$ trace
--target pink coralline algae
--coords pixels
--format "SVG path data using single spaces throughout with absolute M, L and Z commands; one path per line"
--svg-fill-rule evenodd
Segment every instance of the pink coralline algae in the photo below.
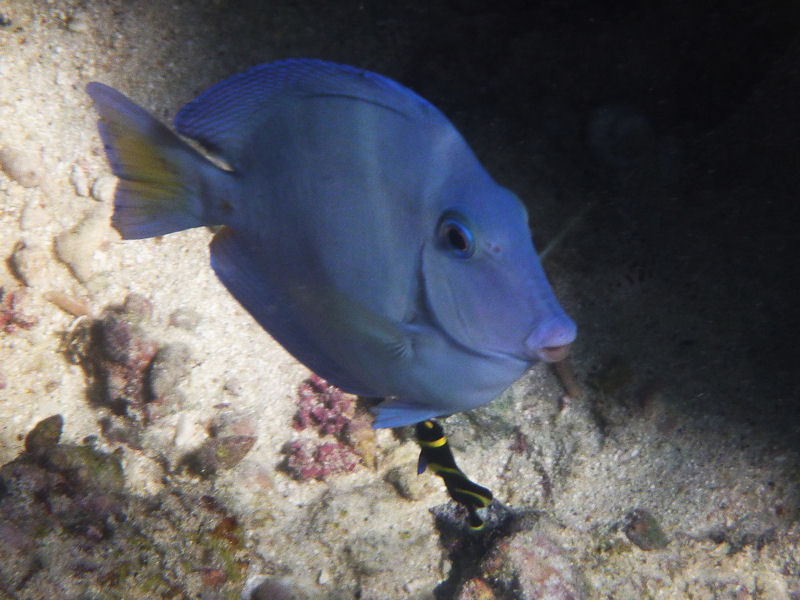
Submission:
M 5 292 L 4 288 L 0 286 L 0 331 L 9 334 L 13 333 L 17 329 L 28 329 L 34 326 L 38 320 L 34 317 L 25 317 L 18 309 L 16 304 L 20 296 L 19 292 Z
M 374 458 L 374 436 L 368 414 L 357 412 L 354 399 L 315 374 L 298 389 L 298 410 L 294 417 L 294 429 L 298 431 L 314 430 L 318 437 L 333 436 L 333 441 L 317 441 L 310 439 L 289 442 L 283 451 L 287 456 L 284 464 L 285 469 L 296 479 L 303 481 L 310 479 L 324 480 L 331 474 L 353 471 L 360 462 L 370 463 Z
M 353 471 L 360 462 L 360 457 L 350 448 L 340 443 L 332 442 L 327 442 L 317 445 L 314 441 L 291 441 L 286 450 L 287 455 L 286 468 L 296 479 L 303 481 L 310 479 L 325 480 L 330 474 Z
M 299 397 L 299 407 L 295 417 L 294 428 L 299 431 L 311 427 L 317 427 L 321 434 L 340 435 L 353 416 L 354 408 L 352 399 L 317 375 L 312 375 L 309 381 L 301 386 L 298 393 Z

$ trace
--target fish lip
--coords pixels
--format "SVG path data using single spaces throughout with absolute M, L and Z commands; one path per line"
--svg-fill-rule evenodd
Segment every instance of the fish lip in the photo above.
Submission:
M 541 321 L 533 330 L 524 341 L 527 356 L 534 360 L 540 360 L 550 363 L 561 361 L 568 355 L 570 345 L 576 339 L 577 328 L 574 322 L 562 312 Z
M 543 362 L 552 363 L 563 361 L 568 356 L 571 344 L 563 344 L 563 345 L 540 348 L 535 351 L 537 355 Z

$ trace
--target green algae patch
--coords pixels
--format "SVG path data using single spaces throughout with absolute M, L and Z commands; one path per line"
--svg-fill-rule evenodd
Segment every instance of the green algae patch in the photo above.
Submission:
M 62 419 L 51 417 L 39 423 L 26 438 L 25 452 L 0 468 L 0 580 L 0 597 L 5 592 L 11 597 L 138 598 L 162 599 L 200 597 L 212 589 L 216 599 L 239 599 L 249 567 L 261 568 L 262 559 L 247 547 L 245 533 L 237 518 L 212 495 L 213 490 L 207 482 L 174 478 L 157 494 L 149 498 L 127 493 L 122 464 L 117 453 L 107 453 L 91 445 L 59 443 Z

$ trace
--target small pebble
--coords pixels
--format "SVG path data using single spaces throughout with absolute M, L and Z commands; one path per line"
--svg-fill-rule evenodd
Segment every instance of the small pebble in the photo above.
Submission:
M 73 166 L 70 176 L 70 181 L 77 195 L 83 197 L 87 197 L 90 192 L 88 180 L 86 173 L 78 164 Z
M 92 264 L 93 254 L 103 241 L 108 231 L 107 215 L 105 210 L 94 210 L 86 213 L 84 217 L 75 227 L 57 236 L 54 241 L 54 247 L 57 257 L 68 266 L 70 270 L 77 280 L 84 283 L 93 275 Z
M 301 600 L 306 598 L 305 594 L 296 589 L 289 580 L 280 578 L 266 578 L 256 587 L 252 590 L 247 598 L 250 600 Z
M 13 247 L 11 255 L 8 260 L 7 263 L 13 276 L 26 286 L 30 286 L 30 281 L 27 276 L 30 254 L 24 241 L 19 239 Z
M 424 490 L 423 479 L 417 475 L 415 465 L 411 464 L 407 464 L 390 469 L 386 474 L 384 479 L 393 486 L 401 497 L 410 500 L 417 500 L 421 498 Z
M 175 430 L 173 438 L 173 445 L 179 450 L 197 446 L 202 440 L 206 439 L 206 434 L 204 428 L 185 413 L 180 413 L 175 426 Z
M 91 312 L 88 304 L 80 299 L 71 296 L 65 293 L 56 291 L 48 291 L 43 294 L 43 298 L 59 307 L 63 311 L 76 317 L 84 316 L 88 316 Z
M 223 391 L 233 396 L 240 396 L 243 391 L 243 387 L 240 381 L 234 378 L 226 380 L 223 386 Z
M 60 444 L 49 447 L 46 457 L 49 469 L 62 472 L 70 475 L 70 484 L 74 487 L 101 493 L 120 492 L 125 486 L 123 470 L 118 455 L 114 454 L 106 454 L 88 445 L 79 446 L 71 444 Z
M 220 470 L 232 469 L 242 460 L 252 447 L 256 440 L 255 436 L 235 435 L 209 439 L 199 448 L 185 457 L 182 462 L 190 472 L 201 477 L 206 478 L 214 475 Z
M 30 188 L 38 186 L 42 179 L 43 166 L 34 153 L 21 150 L 9 147 L 5 147 L 0 150 L 0 168 L 12 179 L 16 181 L 24 187 Z
M 94 199 L 104 203 L 109 203 L 113 202 L 117 182 L 116 178 L 110 175 L 104 175 L 97 178 L 93 184 L 91 190 L 91 195 Z
M 650 512 L 644 509 L 635 509 L 626 515 L 625 524 L 623 530 L 629 540 L 641 549 L 647 551 L 664 548 L 668 545 L 669 540 L 661 528 L 656 519 Z
M 189 331 L 191 331 L 195 329 L 199 323 L 201 318 L 197 312 L 189 308 L 179 308 L 170 314 L 169 319 L 169 325 L 172 326 Z
M 61 435 L 63 426 L 63 418 L 59 413 L 39 421 L 27 435 L 25 439 L 25 451 L 31 454 L 40 454 L 57 445 Z
M 80 11 L 73 14 L 69 19 L 67 25 L 67 29 L 72 32 L 82 34 L 88 32 L 90 28 L 90 19 L 88 14 L 82 11 Z
M 176 389 L 180 381 L 188 376 L 189 370 L 188 366 L 191 356 L 188 346 L 183 344 L 175 343 L 160 348 L 150 366 L 149 377 L 150 391 L 153 399 L 169 407 L 179 404 L 182 399 L 182 394 Z
M 38 287 L 50 284 L 51 278 L 49 274 L 52 257 L 50 248 L 30 245 L 20 239 L 15 245 L 11 254 L 7 260 L 8 267 L 13 276 L 27 287 Z
M 57 86 L 62 87 L 69 87 L 74 85 L 74 81 L 72 77 L 72 72 L 62 69 L 56 72 L 55 78 L 55 82 Z
M 132 324 L 140 324 L 148 322 L 152 317 L 152 304 L 145 296 L 135 293 L 130 293 L 125 298 L 120 313 L 126 321 Z
M 19 221 L 20 229 L 24 232 L 35 230 L 45 227 L 51 222 L 52 216 L 52 212 L 44 207 L 42 203 L 33 199 L 31 199 L 25 202 L 21 212 Z

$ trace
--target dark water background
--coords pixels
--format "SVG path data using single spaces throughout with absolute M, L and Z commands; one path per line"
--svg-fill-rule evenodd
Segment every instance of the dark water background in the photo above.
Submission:
M 796 381 L 800 262 L 797 257 L 800 173 L 800 5 L 796 2 L 445 2 L 353 2 L 275 4 L 240 2 L 209 5 L 197 12 L 208 33 L 203 50 L 214 66 L 193 81 L 198 92 L 224 75 L 269 58 L 312 55 L 373 69 L 401 81 L 440 107 L 460 128 L 494 177 L 520 194 L 530 207 L 537 246 L 543 249 L 575 215 L 583 214 L 545 264 L 581 332 L 574 355 L 585 376 L 614 356 L 675 391 L 688 419 L 726 424 L 745 436 L 767 437 L 771 444 L 797 446 L 800 402 Z M 613 164 L 591 145 L 590 127 L 602 106 L 644 119 L 641 132 L 618 141 L 629 160 Z
M 548 256 L 545 266 L 563 303 L 580 327 L 574 354 L 579 375 L 586 377 L 619 359 L 641 379 L 657 381 L 690 421 L 731 428 L 745 439 L 755 436 L 769 444 L 797 446 L 800 402 L 796 381 L 798 318 L 798 190 L 800 186 L 800 2 L 787 1 L 528 2 L 428 1 L 210 1 L 191 4 L 117 1 L 108 4 L 114 37 L 98 40 L 98 60 L 106 56 L 119 79 L 107 82 L 160 106 L 179 108 L 174 98 L 189 99 L 228 76 L 262 62 L 289 57 L 317 57 L 356 65 L 393 77 L 433 102 L 458 126 L 495 179 L 516 191 L 529 206 L 536 246 L 543 249 L 573 221 L 561 243 Z M 603 112 L 619 117 L 600 149 L 592 132 Z M 156 45 L 164 58 L 154 63 L 136 49 Z

